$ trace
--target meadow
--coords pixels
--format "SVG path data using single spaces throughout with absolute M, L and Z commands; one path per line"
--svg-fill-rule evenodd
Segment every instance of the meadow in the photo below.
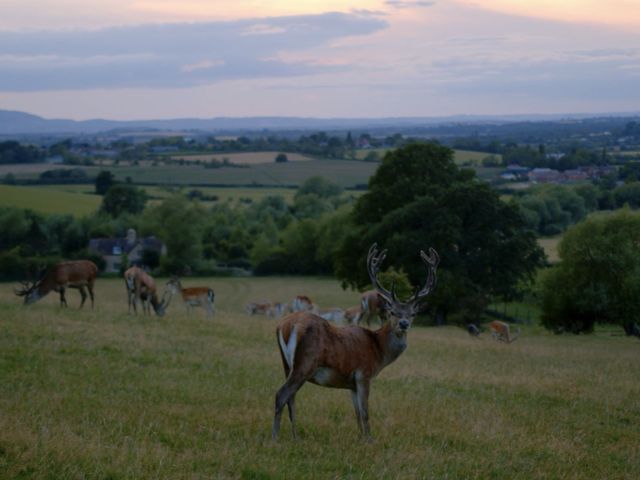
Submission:
M 98 209 L 102 201 L 102 197 L 95 195 L 88 195 L 80 192 L 48 190 L 37 187 L 28 187 L 20 186 L 0 185 L 0 207 L 13 207 L 33 210 L 40 213 L 49 214 L 59 213 L 60 214 L 69 214 L 79 217 L 89 214 Z M 88 186 L 82 186 L 86 191 Z
M 112 172 L 118 181 L 130 180 L 135 184 L 177 185 L 244 186 L 259 185 L 273 187 L 281 187 L 298 186 L 311 176 L 324 176 L 331 179 L 342 187 L 352 187 L 359 184 L 366 184 L 369 178 L 375 171 L 379 164 L 359 161 L 331 160 L 312 160 L 281 163 L 256 164 L 246 168 L 225 167 L 219 168 L 206 168 L 202 165 L 155 165 L 147 164 L 133 165 L 77 167 L 85 171 L 91 180 L 102 170 L 106 169 Z M 38 171 L 33 166 L 12 165 L 12 173 L 19 179 L 36 179 Z
M 226 159 L 233 164 L 252 165 L 270 163 L 274 163 L 275 159 L 279 152 L 274 152 L 265 151 L 261 152 L 226 153 L 218 154 L 207 154 L 185 155 L 170 155 L 173 160 L 183 160 L 187 162 L 194 162 L 198 161 L 205 162 L 210 162 L 213 160 L 222 161 Z M 303 161 L 311 161 L 311 157 L 296 153 L 287 153 L 287 159 L 292 162 Z
M 278 444 L 269 439 L 275 392 L 284 380 L 274 332 L 275 320 L 245 315 L 243 307 L 248 300 L 285 300 L 306 292 L 322 306 L 349 306 L 357 303 L 358 293 L 342 290 L 335 280 L 310 278 L 216 278 L 183 280 L 185 287 L 208 283 L 216 292 L 217 313 L 210 321 L 202 310 L 188 316 L 179 300 L 174 299 L 165 317 L 127 316 L 124 281 L 99 279 L 96 286 L 96 308 L 79 311 L 77 291 L 66 295 L 72 308 L 61 310 L 54 294 L 29 307 L 22 307 L 7 283 L 0 287 L 0 478 L 102 479 L 271 478 L 620 479 L 640 478 L 640 386 L 638 379 L 638 340 L 599 330 L 591 336 L 554 336 L 535 326 L 525 326 L 518 341 L 510 345 L 494 342 L 486 333 L 477 339 L 454 327 L 411 328 L 407 352 L 373 381 L 370 406 L 374 444 L 363 443 L 358 435 L 349 393 L 305 384 L 297 398 L 299 441 L 292 439 L 286 417 Z

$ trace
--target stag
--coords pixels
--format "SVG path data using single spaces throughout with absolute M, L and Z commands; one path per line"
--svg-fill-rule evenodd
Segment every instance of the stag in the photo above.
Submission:
M 338 327 L 310 312 L 299 312 L 289 315 L 282 320 L 276 331 L 276 335 L 286 378 L 285 382 L 275 396 L 275 411 L 272 429 L 272 439 L 278 439 L 282 412 L 286 404 L 288 408 L 294 439 L 296 437 L 295 418 L 295 396 L 304 383 L 308 381 L 317 385 L 351 390 L 352 400 L 360 432 L 367 440 L 371 439 L 369 424 L 368 401 L 371 381 L 382 369 L 397 359 L 407 347 L 407 333 L 423 302 L 435 286 L 439 258 L 435 250 L 429 248 L 429 255 L 421 250 L 420 255 L 428 270 L 427 280 L 422 288 L 418 288 L 405 303 L 396 298 L 395 285 L 389 291 L 380 284 L 377 278 L 380 267 L 386 256 L 386 250 L 379 253 L 375 243 L 368 252 L 367 268 L 371 281 L 385 303 L 389 316 L 389 321 L 375 331 L 355 325 Z
M 510 329 L 509 324 L 501 321 L 495 320 L 490 323 L 489 326 L 493 338 L 498 341 L 503 341 L 507 343 L 511 343 L 515 341 L 518 337 L 520 333 L 520 327 L 517 327 L 517 330 L 513 336 L 512 335 Z
M 191 309 L 197 306 L 201 306 L 206 310 L 208 319 L 214 315 L 214 301 L 215 295 L 213 290 L 208 287 L 193 287 L 183 288 L 179 278 L 174 277 L 165 284 L 173 295 L 180 293 L 180 294 L 187 309 L 187 313 L 190 313 Z
M 82 308 L 86 300 L 87 295 L 85 290 L 88 290 L 91 300 L 92 310 L 94 306 L 94 296 L 93 287 L 98 271 L 97 267 L 93 262 L 86 260 L 77 260 L 58 263 L 46 270 L 39 280 L 31 285 L 29 282 L 22 282 L 22 289 L 18 290 L 14 289 L 15 294 L 24 297 L 24 304 L 27 305 L 36 302 L 52 291 L 59 292 L 61 306 L 68 307 L 65 295 L 66 288 L 72 288 L 80 290 L 81 300 L 80 308 Z
M 137 303 L 141 302 L 143 310 L 143 314 L 150 314 L 150 310 L 149 303 L 151 305 L 158 316 L 163 316 L 169 304 L 171 297 L 167 298 L 167 294 L 163 295 L 162 301 L 158 301 L 156 286 L 155 282 L 152 277 L 143 270 L 138 267 L 131 267 L 125 271 L 124 275 L 128 298 L 128 312 L 130 315 L 132 307 L 135 314 L 137 314 Z

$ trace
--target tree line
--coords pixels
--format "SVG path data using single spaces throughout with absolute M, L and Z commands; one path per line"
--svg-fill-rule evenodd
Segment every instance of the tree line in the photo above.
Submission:
M 438 275 L 439 286 L 430 299 L 427 312 L 436 322 L 477 323 L 491 301 L 519 299 L 531 287 L 539 272 L 546 264 L 543 251 L 537 244 L 531 205 L 516 198 L 504 199 L 471 170 L 459 168 L 454 162 L 452 149 L 433 143 L 414 143 L 387 153 L 369 183 L 367 191 L 357 198 L 345 194 L 336 184 L 322 177 L 311 177 L 301 186 L 290 203 L 280 196 L 269 196 L 255 202 L 218 202 L 210 207 L 179 193 L 149 205 L 145 193 L 133 185 L 113 183 L 108 173 L 99 176 L 104 194 L 100 211 L 79 219 L 66 215 L 41 216 L 33 212 L 7 208 L 0 209 L 0 271 L 6 277 L 19 278 L 34 265 L 57 258 L 89 258 L 101 263 L 95 252 L 86 251 L 89 238 L 124 237 L 128 228 L 135 228 L 140 236 L 155 235 L 167 245 L 167 255 L 160 258 L 145 257 L 150 267 L 163 274 L 219 274 L 238 267 L 257 274 L 315 274 L 336 276 L 346 288 L 367 289 L 369 280 L 364 267 L 366 253 L 373 242 L 388 250 L 393 278 L 400 283 L 418 285 L 424 281 L 424 269 L 416 252 L 433 246 L 442 258 Z M 583 306 L 578 310 L 573 300 L 560 301 L 561 294 L 582 293 L 582 287 L 560 289 L 576 275 L 585 275 L 584 270 L 568 271 L 553 267 L 539 291 L 546 325 L 559 331 L 588 331 L 596 321 L 619 322 L 634 316 L 636 311 L 611 310 L 611 314 L 602 314 L 608 308 L 604 302 L 595 313 L 586 314 Z M 636 234 L 627 224 L 637 222 L 623 219 L 618 227 L 593 229 L 598 232 L 621 231 L 596 254 L 589 279 L 596 282 L 598 272 L 614 270 L 612 276 L 624 288 L 624 300 L 634 295 L 638 276 L 623 281 L 615 269 L 637 264 L 631 260 Z M 567 223 L 582 219 L 584 204 L 595 205 L 598 201 L 591 190 L 545 188 L 533 193 L 531 197 L 551 198 L 567 212 Z M 616 242 L 629 232 L 628 248 L 616 249 Z M 589 238 L 589 227 L 573 227 L 584 233 L 566 236 Z M 595 288 L 589 298 L 604 301 L 602 290 Z M 580 317 L 568 327 L 556 328 L 563 320 Z M 570 247 L 561 247 L 561 256 L 569 257 Z M 616 302 L 613 287 L 607 296 Z M 617 259 L 618 249 L 628 256 Z

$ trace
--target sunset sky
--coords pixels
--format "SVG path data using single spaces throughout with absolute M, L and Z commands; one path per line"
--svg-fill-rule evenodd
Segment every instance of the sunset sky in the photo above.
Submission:
M 466 114 L 594 113 L 640 111 L 640 0 L 321 0 L 234 0 L 0 0 L 0 109 L 20 110 L 52 118 L 91 118 L 132 119 L 235 116 L 376 117 L 435 116 Z

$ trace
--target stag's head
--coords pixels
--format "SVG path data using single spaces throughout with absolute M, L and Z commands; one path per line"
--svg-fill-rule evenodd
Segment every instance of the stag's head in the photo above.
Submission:
M 14 288 L 14 293 L 18 296 L 24 297 L 24 305 L 28 305 L 33 303 L 40 299 L 42 295 L 39 288 L 47 270 L 46 266 L 39 266 L 35 275 L 36 281 L 26 280 L 28 281 L 21 281 L 21 286 L 18 290 Z M 28 277 L 33 278 L 31 273 Z
M 151 302 L 155 312 L 160 317 L 164 316 L 169 305 L 173 295 L 173 291 L 171 287 L 166 287 L 163 293 L 161 301 L 157 303 L 157 298 L 154 293 L 154 295 Z
M 24 304 L 26 305 L 30 304 L 34 302 L 38 299 L 38 292 L 36 288 L 36 282 L 24 281 L 20 281 L 21 285 L 20 288 L 14 288 L 14 292 L 17 296 L 24 297 Z
M 379 283 L 377 276 L 381 266 L 386 256 L 387 250 L 379 252 L 375 243 L 370 248 L 367 258 L 367 269 L 372 283 L 383 302 L 386 315 L 395 333 L 399 336 L 406 335 L 415 317 L 422 309 L 426 298 L 436 285 L 436 272 L 439 261 L 439 256 L 433 248 L 429 248 L 429 254 L 421 251 L 420 256 L 427 269 L 427 279 L 422 288 L 417 287 L 411 297 L 405 301 L 399 300 L 396 295 L 395 284 L 388 290 Z

